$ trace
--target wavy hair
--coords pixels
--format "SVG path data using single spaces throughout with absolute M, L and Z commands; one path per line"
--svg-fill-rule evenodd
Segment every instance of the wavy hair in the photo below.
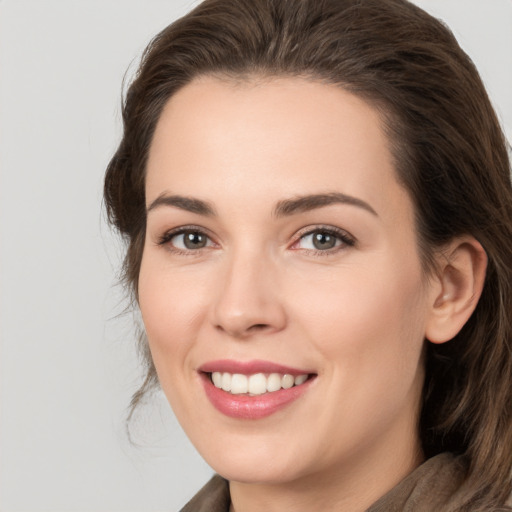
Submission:
M 464 485 L 465 503 L 463 510 L 476 510 L 490 503 L 503 504 L 511 491 L 512 435 L 512 194 L 507 144 L 477 70 L 446 26 L 406 0 L 207 0 L 158 34 L 145 50 L 138 71 L 125 96 L 122 113 L 124 130 L 120 144 L 106 171 L 104 194 L 109 221 L 127 239 L 124 278 L 137 301 L 137 284 L 145 236 L 145 166 L 154 130 L 164 105 L 174 93 L 198 76 L 211 74 L 241 80 L 255 76 L 299 76 L 334 84 L 364 99 L 378 109 L 384 121 L 399 180 L 413 199 L 421 257 L 426 273 L 433 271 L 433 255 L 437 248 L 459 235 L 472 235 L 483 245 L 489 259 L 484 291 L 473 315 L 455 338 L 441 345 L 426 343 L 426 371 L 420 427 L 421 440 L 427 457 L 446 451 L 466 455 L 469 467 Z M 159 383 L 145 339 L 141 340 L 147 372 L 145 381 L 132 400 L 132 412 L 146 392 Z

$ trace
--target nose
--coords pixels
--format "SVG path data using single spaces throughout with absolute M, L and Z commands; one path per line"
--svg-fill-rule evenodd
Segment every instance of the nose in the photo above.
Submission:
M 218 292 L 212 311 L 214 328 L 232 337 L 239 339 L 245 339 L 257 334 L 269 334 L 278 332 L 284 328 L 287 320 L 284 305 L 280 297 L 280 291 L 278 287 L 277 270 L 269 259 L 265 259 L 261 254 L 243 255 L 239 254 L 226 263 L 225 271 L 220 273 L 218 279 Z

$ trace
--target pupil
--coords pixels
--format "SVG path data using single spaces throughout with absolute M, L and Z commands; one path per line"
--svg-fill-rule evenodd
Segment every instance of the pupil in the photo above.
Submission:
M 206 238 L 203 234 L 196 232 L 188 232 L 184 234 L 184 245 L 189 249 L 195 249 L 205 247 L 206 243 Z
M 313 244 L 316 249 L 323 249 L 323 250 L 332 248 L 335 246 L 336 240 L 332 235 L 325 233 L 316 233 L 313 238 Z

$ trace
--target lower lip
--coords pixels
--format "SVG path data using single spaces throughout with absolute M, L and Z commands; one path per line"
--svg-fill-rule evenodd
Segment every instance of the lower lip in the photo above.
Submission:
M 310 384 L 314 379 L 310 378 L 303 384 L 286 389 L 282 389 L 278 391 L 252 396 L 245 394 L 235 395 L 218 388 L 214 386 L 210 379 L 209 375 L 202 373 L 201 375 L 205 391 L 208 398 L 215 408 L 225 415 L 233 418 L 254 420 L 269 416 L 277 412 L 301 397 L 307 390 Z

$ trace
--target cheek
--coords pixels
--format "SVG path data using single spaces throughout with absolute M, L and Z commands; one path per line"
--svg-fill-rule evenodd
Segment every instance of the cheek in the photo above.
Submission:
M 150 256 L 143 257 L 139 279 L 139 304 L 154 362 L 161 380 L 165 378 L 161 371 L 170 365 L 174 366 L 184 364 L 185 357 L 190 348 L 191 337 L 190 333 L 196 331 L 203 322 L 205 311 L 206 291 L 208 287 L 206 276 L 177 269 L 169 269 L 160 259 Z
M 300 319 L 297 332 L 306 333 L 317 354 L 321 354 L 323 380 L 329 383 L 323 394 L 326 406 L 315 412 L 318 423 L 332 430 L 332 436 L 338 436 L 339 425 L 344 425 L 347 437 L 340 438 L 340 444 L 352 435 L 368 444 L 379 438 L 384 428 L 401 418 L 416 414 L 423 382 L 422 354 L 426 305 L 420 271 L 413 267 L 408 272 L 406 267 L 394 273 L 392 266 L 368 268 L 363 271 L 344 272 L 336 278 L 335 274 L 305 300 L 295 293 L 296 318 Z
M 330 362 L 330 371 L 338 373 L 343 381 L 360 382 L 362 388 L 372 382 L 400 387 L 404 384 L 412 382 L 418 370 L 418 365 L 424 341 L 426 310 L 426 301 L 421 270 L 417 265 L 404 261 L 399 265 L 384 261 L 383 265 L 362 267 L 358 269 L 341 269 L 338 274 L 331 272 L 328 279 L 317 281 L 314 286 L 307 287 L 315 293 L 309 293 L 307 298 L 296 291 L 289 294 L 295 298 L 295 316 L 298 320 L 300 330 L 307 333 L 309 338 L 326 361 Z
M 191 273 L 169 268 L 156 257 L 151 256 L 143 258 L 139 280 L 139 304 L 147 336 L 152 359 L 159 379 L 160 385 L 180 422 L 187 432 L 194 423 L 187 402 L 192 395 L 195 402 L 202 397 L 194 395 L 198 391 L 194 385 L 193 358 L 195 347 L 194 342 L 201 327 L 204 322 L 207 280 Z

